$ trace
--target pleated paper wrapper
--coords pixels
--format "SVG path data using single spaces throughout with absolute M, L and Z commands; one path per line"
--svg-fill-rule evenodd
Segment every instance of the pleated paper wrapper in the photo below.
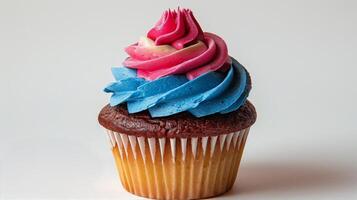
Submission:
M 111 131 L 107 130 L 110 146 L 113 153 L 122 184 L 127 191 L 139 196 L 156 199 L 198 199 L 216 196 L 226 192 L 233 186 L 236 178 L 245 143 L 249 132 L 249 128 L 236 132 L 215 136 L 184 138 L 153 138 L 139 137 Z

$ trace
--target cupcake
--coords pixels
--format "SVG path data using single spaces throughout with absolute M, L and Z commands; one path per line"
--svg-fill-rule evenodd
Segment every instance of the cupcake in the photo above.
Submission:
M 156 199 L 198 199 L 216 196 L 226 192 L 234 185 L 249 130 L 256 119 L 256 112 L 254 106 L 246 99 L 251 89 L 251 79 L 246 69 L 235 59 L 229 56 L 227 46 L 224 40 L 215 34 L 203 31 L 190 10 L 186 9 L 167 10 L 151 30 L 137 42 L 124 49 L 129 56 L 120 67 L 112 67 L 112 73 L 116 80 L 105 87 L 104 91 L 111 94 L 110 103 L 100 111 L 98 119 L 100 124 L 106 129 L 110 145 L 122 184 L 127 191 L 139 196 Z

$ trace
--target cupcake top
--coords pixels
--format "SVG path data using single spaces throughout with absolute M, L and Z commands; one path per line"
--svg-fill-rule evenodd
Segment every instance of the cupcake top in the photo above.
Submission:
M 126 47 L 125 51 L 130 56 L 123 62 L 123 66 L 111 68 L 115 81 L 109 84 L 103 91 L 112 94 L 110 101 L 110 106 L 116 106 L 120 104 L 126 104 L 128 113 L 131 114 L 146 111 L 152 118 L 169 116 L 186 111 L 190 113 L 197 118 L 215 114 L 224 114 L 236 111 L 245 103 L 251 88 L 251 82 L 248 72 L 238 61 L 228 55 L 227 46 L 223 39 L 212 33 L 204 32 L 189 9 L 178 9 L 174 11 L 166 11 L 152 29 L 148 31 L 147 35 L 140 38 L 138 42 Z
M 216 136 L 224 134 L 227 134 L 243 130 L 250 127 L 256 120 L 256 112 L 254 106 L 247 100 L 238 110 L 227 114 L 215 114 L 204 117 L 198 118 L 187 112 L 179 113 L 171 116 L 152 118 L 147 110 L 137 113 L 132 114 L 128 113 L 125 105 L 121 105 L 113 107 L 109 105 L 105 106 L 101 111 L 98 118 L 100 124 L 107 129 L 120 133 L 131 135 L 138 137 L 173 138 L 186 138 L 210 136 Z

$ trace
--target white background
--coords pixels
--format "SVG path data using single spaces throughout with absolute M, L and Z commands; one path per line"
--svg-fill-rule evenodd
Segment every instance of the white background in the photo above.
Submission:
M 112 80 L 110 67 L 121 63 L 126 56 L 123 49 L 149 30 L 165 9 L 179 6 L 191 8 L 205 31 L 217 33 L 227 41 L 230 54 L 239 60 L 251 73 L 254 85 L 249 99 L 255 104 L 258 112 L 258 120 L 251 130 L 238 179 L 233 190 L 219 199 L 357 199 L 357 193 L 357 105 L 357 69 L 357 2 L 352 0 L 324 0 L 294 1 L 290 0 L 212 1 L 205 0 L 177 1 L 146 1 L 140 0 L 116 1 L 90 1 L 0 0 L 0 199 L 139 199 L 121 188 L 104 132 L 97 122 L 97 113 L 110 99 L 100 90 Z

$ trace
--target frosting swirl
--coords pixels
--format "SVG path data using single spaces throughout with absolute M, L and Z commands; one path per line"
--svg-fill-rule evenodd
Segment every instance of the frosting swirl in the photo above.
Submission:
M 200 117 L 216 113 L 228 113 L 236 110 L 245 102 L 250 90 L 250 78 L 247 72 L 242 65 L 232 58 L 232 64 L 228 71 L 223 73 L 218 71 L 212 71 L 202 75 L 192 80 L 188 80 L 184 75 L 174 75 L 168 76 L 152 81 L 148 81 L 137 76 L 136 71 L 125 67 L 112 68 L 112 72 L 117 82 L 112 83 L 105 88 L 105 92 L 113 93 L 109 103 L 114 106 L 127 101 L 128 113 L 136 113 L 144 110 L 148 110 L 152 117 L 160 117 L 172 115 L 180 112 L 187 111 L 191 113 L 196 117 Z
M 186 9 L 181 10 L 179 7 L 177 11 L 170 11 L 172 10 L 165 11 L 160 19 L 152 29 L 148 32 L 147 37 L 155 41 L 155 45 L 159 45 L 170 44 L 177 49 L 181 49 L 188 45 L 196 42 L 203 39 L 203 32 L 200 26 L 190 10 Z
M 226 70 L 229 66 L 229 58 L 226 44 L 222 38 L 212 33 L 203 33 L 201 28 L 194 17 L 192 11 L 185 9 L 175 11 L 166 11 L 154 27 L 148 33 L 146 38 L 142 37 L 139 42 L 129 46 L 125 50 L 130 57 L 123 62 L 124 66 L 138 70 L 138 76 L 150 80 L 154 80 L 161 77 L 174 74 L 186 74 L 187 78 L 191 80 L 201 75 L 210 71 L 215 71 L 219 69 Z
M 131 56 L 123 62 L 124 67 L 113 67 L 112 72 L 116 81 L 107 86 L 104 91 L 112 94 L 110 101 L 111 106 L 127 103 L 128 113 L 135 113 L 145 110 L 149 111 L 152 117 L 163 117 L 186 111 L 197 117 L 201 117 L 217 113 L 225 114 L 236 110 L 245 103 L 251 88 L 251 82 L 248 72 L 238 61 L 228 55 L 227 47 L 223 39 L 212 33 L 203 32 L 190 10 L 185 9 L 175 11 L 166 11 L 154 27 L 147 33 L 147 37 L 141 37 L 139 41 L 124 50 Z

